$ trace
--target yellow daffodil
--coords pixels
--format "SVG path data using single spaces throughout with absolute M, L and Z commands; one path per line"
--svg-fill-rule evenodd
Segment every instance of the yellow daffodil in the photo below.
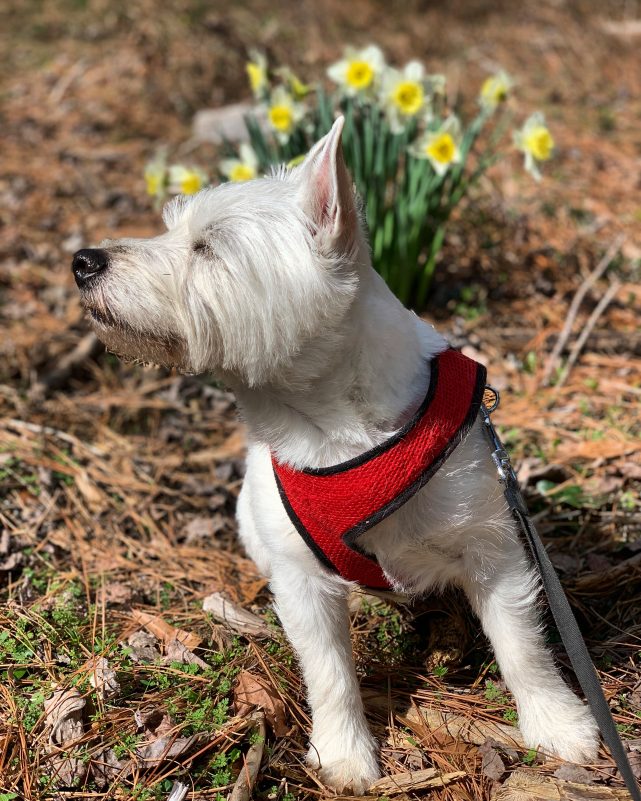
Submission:
M 207 183 L 207 176 L 203 171 L 197 168 L 188 168 L 182 165 L 173 165 L 169 167 L 169 191 L 175 194 L 182 194 L 189 195 L 197 193 Z
M 427 99 L 424 82 L 425 78 L 423 65 L 416 61 L 412 61 L 406 65 L 403 70 L 388 68 L 385 72 L 383 79 L 381 97 L 383 106 L 387 115 L 392 131 L 396 133 L 401 131 L 408 120 L 417 116 L 425 109 Z
M 293 97 L 286 91 L 284 87 L 277 87 L 271 95 L 267 109 L 267 118 L 279 141 L 284 144 L 288 141 L 297 124 L 304 117 L 305 110 L 303 106 L 295 101 Z
M 513 81 L 505 71 L 501 71 L 496 74 L 488 77 L 482 85 L 479 100 L 481 106 L 484 111 L 491 112 L 495 110 L 498 106 L 506 100 L 513 85 Z
M 302 164 L 307 156 L 306 152 L 295 157 L 289 161 L 286 165 L 286 169 L 292 169 Z
M 546 124 L 544 115 L 540 112 L 535 112 L 526 121 L 522 129 L 514 133 L 514 142 L 517 148 L 523 152 L 525 159 L 524 164 L 525 168 L 536 180 L 540 180 L 541 176 L 537 162 L 546 161 L 550 159 L 555 145 L 553 137 Z
M 353 96 L 367 93 L 371 94 L 379 84 L 385 67 L 383 52 L 376 45 L 371 45 L 361 50 L 346 49 L 344 58 L 330 66 L 327 70 L 327 74 L 331 80 L 338 84 L 346 95 Z
M 225 159 L 221 161 L 219 167 L 222 174 L 229 180 L 233 182 L 243 182 L 256 178 L 258 170 L 258 159 L 254 150 L 248 143 L 241 143 L 239 150 L 239 158 L 235 159 Z
M 144 171 L 144 176 L 146 184 L 146 190 L 148 195 L 157 198 L 162 198 L 165 192 L 167 177 L 167 168 L 164 158 L 156 158 L 155 160 L 147 164 Z
M 246 70 L 252 92 L 256 98 L 262 99 L 268 90 L 267 62 L 264 55 L 253 49 L 250 53 L 251 61 L 246 63 Z
M 452 165 L 460 163 L 461 159 L 460 145 L 461 135 L 460 123 L 456 117 L 450 116 L 443 123 L 439 129 L 427 132 L 414 145 L 411 152 L 417 157 L 429 160 L 435 172 L 440 176 L 444 175 Z
M 296 100 L 301 100 L 307 96 L 312 90 L 313 86 L 303 83 L 287 65 L 276 70 L 276 74 L 279 75 L 287 86 L 290 92 Z

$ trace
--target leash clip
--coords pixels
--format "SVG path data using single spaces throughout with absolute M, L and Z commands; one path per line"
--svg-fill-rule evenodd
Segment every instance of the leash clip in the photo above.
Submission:
M 499 480 L 507 487 L 510 485 L 519 486 L 510 458 L 509 454 L 503 445 L 490 418 L 490 414 L 499 406 L 500 400 L 499 392 L 491 386 L 486 385 L 481 411 L 486 434 L 492 450 L 491 456 L 497 470 Z
M 499 478 L 501 481 L 506 482 L 513 472 L 509 455 L 502 447 L 492 452 L 492 458 L 496 466 Z

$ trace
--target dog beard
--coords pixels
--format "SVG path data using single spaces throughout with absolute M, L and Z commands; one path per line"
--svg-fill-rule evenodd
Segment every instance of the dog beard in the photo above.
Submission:
M 87 310 L 91 327 L 108 350 L 116 355 L 124 361 L 143 364 L 153 364 L 187 373 L 191 372 L 186 355 L 186 346 L 178 337 L 136 329 L 116 319 L 108 312 L 91 308 Z

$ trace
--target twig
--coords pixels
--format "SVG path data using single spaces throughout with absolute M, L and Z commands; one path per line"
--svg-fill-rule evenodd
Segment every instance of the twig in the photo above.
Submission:
M 612 243 L 595 268 L 579 287 L 570 305 L 563 328 L 555 345 L 548 359 L 542 379 L 542 385 L 548 385 L 550 377 L 557 364 L 559 357 L 571 334 L 574 323 L 580 307 L 587 293 L 594 284 L 605 272 L 618 252 L 625 239 L 625 235 L 619 235 Z
M 597 785 L 589 785 L 560 780 L 556 778 L 518 769 L 492 795 L 492 801 L 540 801 L 540 799 L 548 799 L 556 801 L 628 801 L 630 797 L 629 792 L 622 788 L 605 787 L 601 784 Z
M 236 781 L 228 801 L 249 801 L 252 789 L 256 781 L 262 760 L 263 755 L 266 729 L 264 712 L 258 711 L 249 716 L 253 724 L 254 741 L 247 753 L 244 764 Z
M 617 293 L 621 287 L 621 283 L 618 279 L 614 279 L 610 286 L 593 311 L 576 341 L 572 349 L 567 361 L 557 382 L 555 387 L 560 388 L 566 381 L 572 368 L 577 360 L 586 342 L 598 320 Z
M 420 770 L 397 774 L 380 779 L 368 788 L 368 792 L 386 796 L 433 787 L 443 787 L 467 775 L 465 771 L 456 771 L 448 773 L 442 773 L 434 767 Z
M 0 419 L 0 424 L 4 424 L 7 428 L 20 431 L 25 430 L 38 435 L 55 437 L 75 447 L 85 451 L 101 459 L 105 457 L 106 451 L 83 442 L 76 437 L 68 433 L 52 427 L 12 418 Z
M 100 341 L 93 332 L 88 332 L 77 344 L 73 350 L 61 358 L 57 367 L 41 377 L 34 385 L 31 390 L 31 394 L 36 397 L 42 396 L 52 389 L 58 388 L 64 384 L 71 374 L 74 368 L 100 353 L 104 347 Z

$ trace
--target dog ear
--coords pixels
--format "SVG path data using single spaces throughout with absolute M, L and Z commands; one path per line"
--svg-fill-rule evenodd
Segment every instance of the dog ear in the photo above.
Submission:
M 344 160 L 341 142 L 341 136 L 345 118 L 340 116 L 335 122 L 330 132 L 311 149 L 300 168 L 301 202 L 305 211 L 314 223 L 318 231 L 326 233 L 333 242 L 345 244 L 352 240 L 358 224 L 352 181 Z

